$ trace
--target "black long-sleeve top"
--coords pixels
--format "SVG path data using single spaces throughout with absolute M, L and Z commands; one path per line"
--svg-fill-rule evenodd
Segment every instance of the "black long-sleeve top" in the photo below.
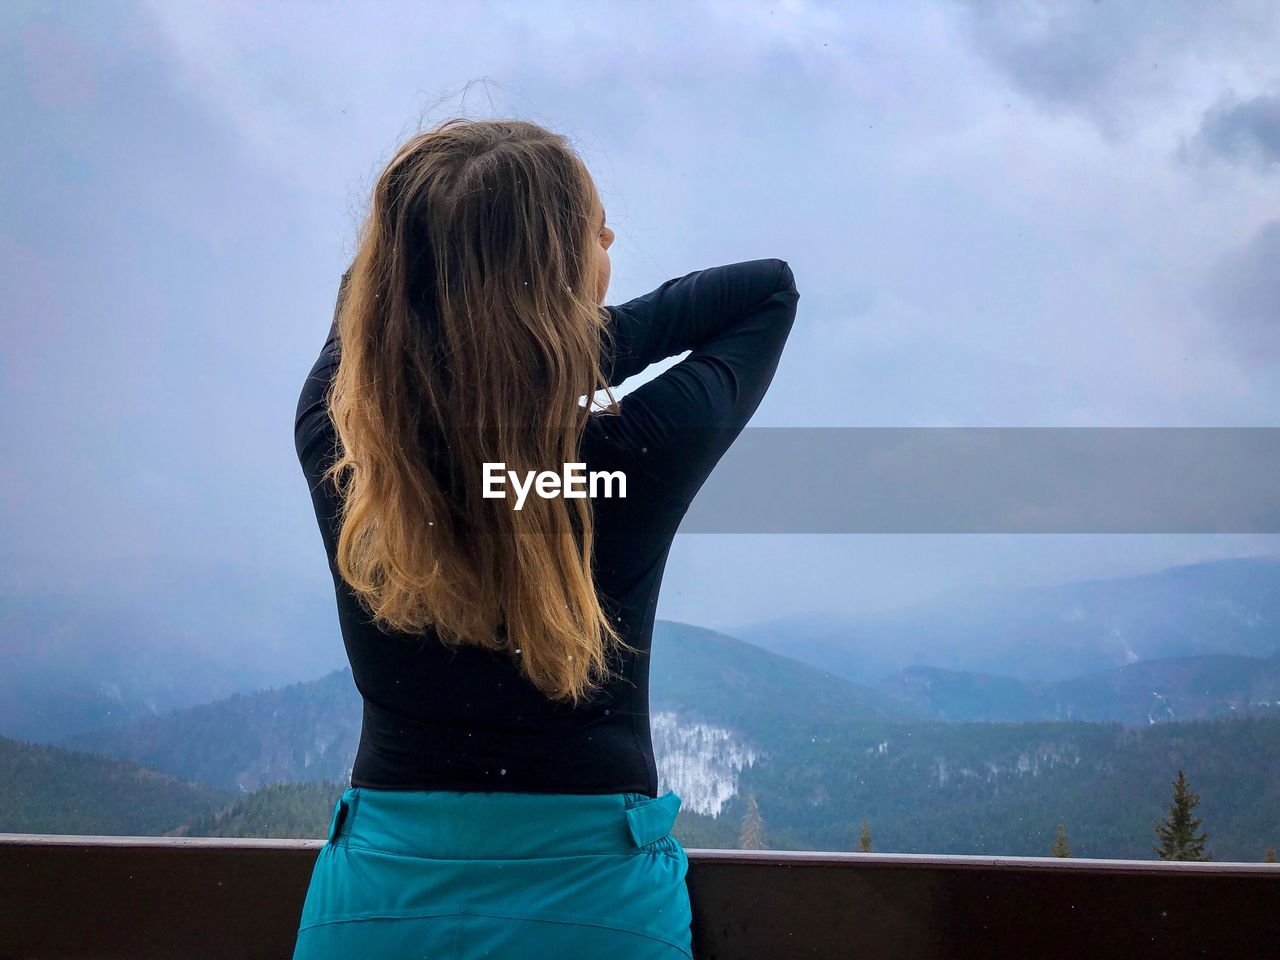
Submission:
M 757 408 L 772 378 L 795 317 L 798 295 L 790 266 L 781 259 L 760 259 L 693 271 L 619 306 L 607 306 L 613 345 L 601 360 L 608 381 L 614 386 L 651 364 L 689 350 L 687 358 L 621 398 L 619 414 L 593 414 L 583 436 L 580 459 L 589 471 L 623 471 L 627 479 L 626 497 L 594 497 L 594 570 L 598 592 L 623 638 L 642 652 L 623 657 L 619 675 L 598 695 L 576 708 L 549 699 L 522 676 L 513 655 L 473 647 L 445 648 L 427 628 L 423 635 L 399 635 L 372 625 L 339 573 L 335 561 L 338 503 L 332 484 L 319 479 L 335 452 L 336 434 L 322 399 L 338 364 L 337 311 L 323 348 L 306 379 L 297 406 L 294 444 L 309 486 L 335 586 L 341 634 L 363 705 L 362 730 L 350 784 L 366 788 L 589 793 L 637 792 L 656 797 L 658 784 L 649 723 L 649 655 L 660 584 L 673 537 L 696 492 Z

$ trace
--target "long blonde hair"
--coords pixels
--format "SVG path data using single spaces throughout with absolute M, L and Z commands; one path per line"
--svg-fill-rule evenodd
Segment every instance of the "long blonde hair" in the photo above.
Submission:
M 595 693 L 610 675 L 608 655 L 617 648 L 636 649 L 623 641 L 600 602 L 592 572 L 593 521 L 590 499 L 529 497 L 518 512 L 508 500 L 483 497 L 483 463 L 502 462 L 522 476 L 575 461 L 591 408 L 579 401 L 609 387 L 600 367 L 608 317 L 595 300 L 593 183 L 564 137 L 527 121 L 454 118 L 401 145 L 377 180 L 338 314 L 340 362 L 327 399 L 341 449 L 323 479 L 333 481 L 341 499 L 336 562 L 340 573 L 379 628 L 418 634 L 430 626 L 445 645 L 475 645 L 515 656 L 523 675 L 549 698 L 577 703 Z

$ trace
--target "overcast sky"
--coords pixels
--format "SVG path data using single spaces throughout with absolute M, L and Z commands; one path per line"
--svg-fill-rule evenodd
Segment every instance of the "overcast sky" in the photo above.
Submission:
M 568 134 L 596 178 L 614 231 L 612 304 L 697 268 L 764 256 L 789 260 L 801 294 L 797 325 L 755 426 L 1277 426 L 1280 365 L 1280 6 L 1270 1 L 1016 4 L 790 2 L 215 4 L 6 3 L 0 6 L 0 286 L 3 290 L 3 519 L 10 570 L 33 561 L 73 578 L 144 554 L 246 562 L 333 593 L 291 434 L 297 393 L 329 327 L 337 283 L 374 176 L 405 137 L 449 115 L 523 117 Z M 979 583 L 1051 582 L 1280 549 L 1266 537 L 761 536 L 682 535 L 672 553 L 660 615 L 722 627 L 810 609 L 856 612 Z

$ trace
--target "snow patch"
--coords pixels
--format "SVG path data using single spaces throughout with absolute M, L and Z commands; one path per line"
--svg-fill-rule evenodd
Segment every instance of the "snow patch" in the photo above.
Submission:
M 661 711 L 651 714 L 651 732 L 659 773 L 659 794 L 672 789 L 682 798 L 682 808 L 717 817 L 727 801 L 737 794 L 740 770 L 753 764 L 767 754 L 746 743 L 730 728 L 698 721 L 684 721 L 673 711 Z

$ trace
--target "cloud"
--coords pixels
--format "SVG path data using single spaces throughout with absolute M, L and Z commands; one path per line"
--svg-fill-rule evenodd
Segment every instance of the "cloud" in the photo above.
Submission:
M 520 115 L 568 133 L 597 177 L 616 228 L 613 303 L 700 266 L 779 255 L 793 263 L 805 299 L 759 425 L 1131 425 L 1268 423 L 1279 392 L 1262 365 L 1242 372 L 1219 329 L 1243 336 L 1245 316 L 1266 317 L 1266 307 L 1247 302 L 1268 280 L 1246 255 L 1204 312 L 1190 298 L 1200 270 L 1251 235 L 1275 182 L 1247 175 L 1214 181 L 1168 157 L 1228 89 L 1256 97 L 1274 77 L 1275 10 L 1241 3 L 954 5 L 701 0 L 655 4 L 438 5 L 196 5 L 152 3 L 12 6 L 0 15 L 0 88 L 7 155 L 0 167 L 0 285 L 7 292 L 0 402 L 20 412 L 0 429 L 9 456 L 0 483 L 10 495 L 0 514 L 10 542 L 77 559 L 161 552 L 238 557 L 254 551 L 328 578 L 289 433 L 298 389 L 330 323 L 334 292 L 372 176 L 425 110 L 427 123 L 451 113 Z M 737 541 L 699 547 L 668 585 L 683 618 L 703 621 L 722 594 L 724 610 L 847 602 L 851 572 L 882 564 L 859 601 L 958 577 L 965 562 L 922 561 L 914 547 L 886 566 L 879 546 L 831 549 L 830 570 L 809 549 L 761 548 L 758 582 L 736 582 Z M 1120 140 L 1100 136 L 1089 122 L 1142 125 L 1143 136 Z M 1030 549 L 1002 569 L 1020 570 Z
M 5 483 L 30 493 L 28 499 L 3 502 L 0 518 L 9 540 L 40 553 L 101 556 L 186 540 L 215 555 L 244 552 L 247 536 L 274 542 L 270 526 L 246 515 L 295 505 L 299 478 L 287 432 L 301 379 L 323 339 L 334 291 L 322 236 L 289 187 L 248 155 L 236 130 L 191 95 L 151 16 L 142 8 L 90 4 L 82 9 L 29 7 L 0 44 L 0 95 L 11 105 L 0 186 L 7 200 L 0 224 L 0 285 L 7 293 L 0 324 L 8 349 L 0 370 L 0 404 L 26 415 L 6 417 L 0 433 L 12 465 Z M 313 519 L 298 509 L 294 528 L 304 535 Z M 62 60 L 75 59 L 74 81 L 62 78 Z
M 1280 360 L 1280 218 L 1264 225 L 1244 247 L 1224 260 L 1215 272 L 1205 291 L 1211 312 L 1221 325 L 1226 338 L 1247 358 L 1272 363 Z
M 962 4 L 964 27 L 976 52 L 1008 79 L 1012 86 L 1048 112 L 1085 115 L 1109 138 L 1119 138 L 1147 125 L 1152 119 L 1151 106 L 1200 99 L 1219 76 L 1246 82 L 1273 68 L 1275 32 L 1280 23 L 1280 9 L 1268 0 L 1226 0 L 1209 4 L 1188 0 L 1137 0 L 1125 3 L 1103 3 L 1098 0 L 988 0 Z
M 1235 162 L 1252 163 L 1265 170 L 1280 169 L 1280 92 L 1242 99 L 1233 94 L 1227 94 L 1204 114 L 1197 135 L 1189 145 L 1186 155 L 1213 154 Z
M 1096 4 L 1050 2 L 1031 5 L 1010 3 L 985 3 L 969 5 L 971 36 L 978 51 L 1007 73 L 1013 83 L 1032 96 L 1047 102 L 1072 103 L 1093 100 L 1108 86 L 1141 37 L 1130 19 L 1115 17 L 1112 10 Z

